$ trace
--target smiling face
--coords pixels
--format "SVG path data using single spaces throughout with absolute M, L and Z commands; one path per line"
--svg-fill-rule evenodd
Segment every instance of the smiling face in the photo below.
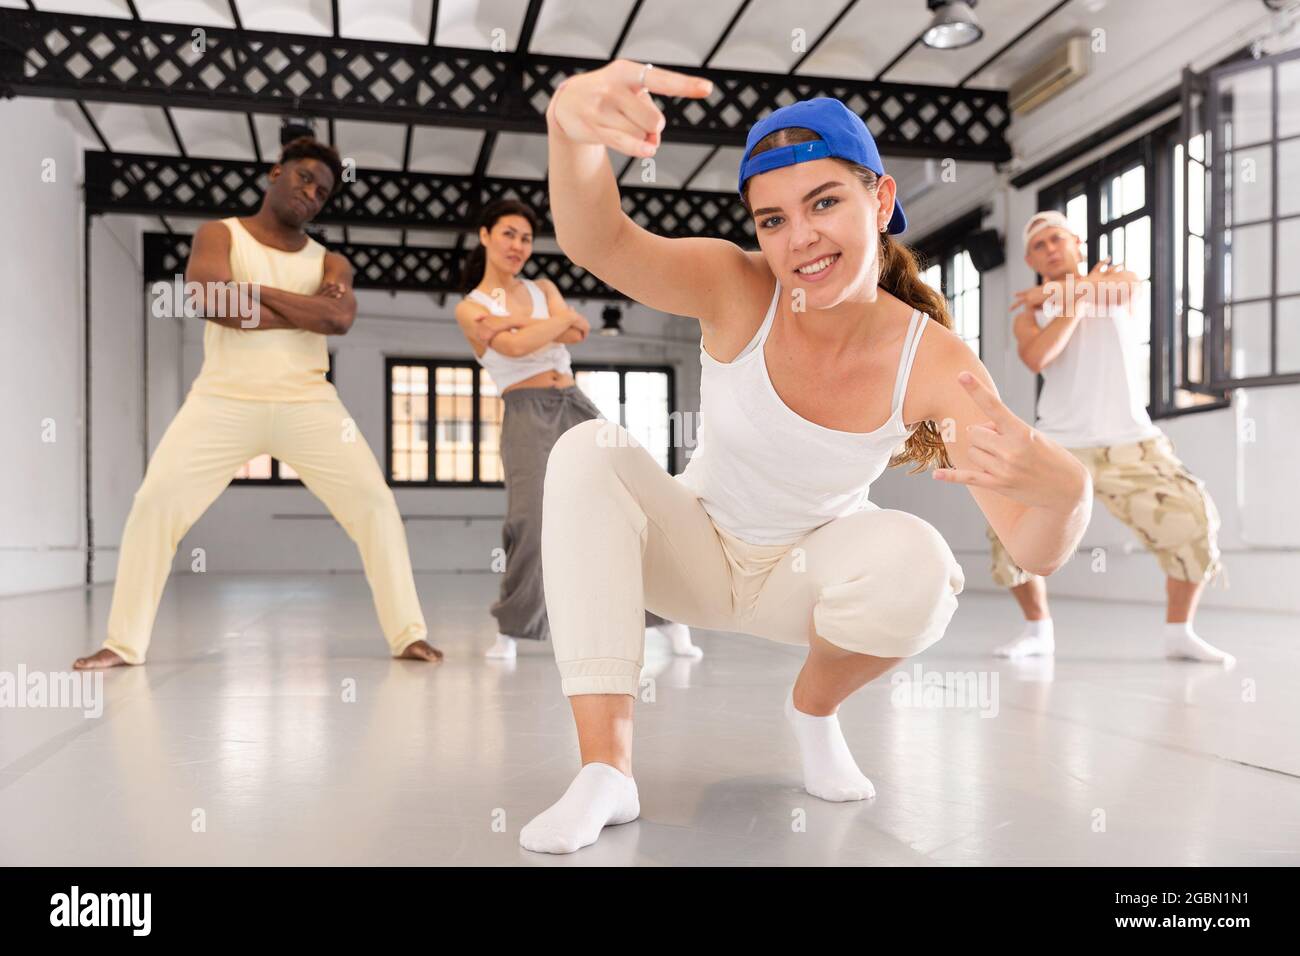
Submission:
M 317 215 L 331 196 L 334 185 L 334 176 L 329 166 L 317 159 L 301 158 L 273 166 L 268 176 L 269 184 L 266 199 L 277 218 L 285 225 L 293 229 L 300 229 Z
M 1068 274 L 1076 274 L 1083 257 L 1078 237 L 1069 231 L 1058 226 L 1049 226 L 1040 229 L 1032 234 L 1025 255 L 1025 261 L 1029 267 L 1049 281 L 1059 280 Z
M 489 262 L 501 272 L 511 275 L 518 274 L 532 253 L 533 231 L 529 221 L 521 215 L 510 214 L 499 217 L 490 230 L 480 227 L 479 236 Z
M 867 186 L 851 167 L 835 159 L 825 158 L 790 165 L 755 175 L 748 183 L 747 195 L 759 244 L 770 269 L 788 289 L 803 288 L 808 309 L 825 309 L 851 298 L 874 300 L 879 273 L 879 239 L 881 226 L 893 211 L 896 185 L 890 176 L 878 176 L 873 187 Z

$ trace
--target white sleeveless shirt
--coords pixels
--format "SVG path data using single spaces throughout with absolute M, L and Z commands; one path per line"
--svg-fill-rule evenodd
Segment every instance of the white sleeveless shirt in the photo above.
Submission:
M 701 418 L 697 446 L 685 470 L 676 478 L 699 498 L 710 518 L 727 533 L 756 545 L 786 545 L 835 518 L 878 507 L 868 499 L 869 488 L 913 430 L 904 426 L 902 410 L 906 387 L 920 338 L 930 319 L 914 309 L 904 342 L 892 392 L 891 415 L 883 425 L 868 434 L 833 430 L 804 419 L 783 402 L 770 380 L 763 349 L 775 317 L 781 289 L 779 280 L 764 322 L 745 350 L 730 363 L 719 362 L 707 354 L 701 340 Z
M 1045 383 L 1038 398 L 1036 428 L 1043 434 L 1069 449 L 1134 443 L 1163 434 L 1150 420 L 1139 392 L 1134 318 L 1126 307 L 1103 307 L 1099 316 L 1095 304 L 1085 299 L 1076 306 L 1080 317 L 1066 346 L 1041 372 Z M 1053 321 L 1058 312 L 1039 308 L 1034 315 L 1040 329 Z
M 506 356 L 488 346 L 478 360 L 479 364 L 487 370 L 498 390 L 502 391 L 511 385 L 543 372 L 554 371 L 567 375 L 572 374 L 569 352 L 563 344 L 553 342 L 533 352 L 517 357 Z M 534 281 L 521 277 L 532 298 L 533 308 L 532 319 L 546 319 L 550 317 L 545 295 Z M 484 305 L 494 316 L 504 316 L 509 314 L 503 303 L 476 289 L 469 292 L 467 298 Z

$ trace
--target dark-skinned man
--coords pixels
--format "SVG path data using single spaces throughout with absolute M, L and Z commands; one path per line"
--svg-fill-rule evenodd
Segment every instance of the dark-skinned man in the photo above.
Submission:
M 203 288 L 204 363 L 184 402 L 155 450 L 125 526 L 105 644 L 99 652 L 74 662 L 77 670 L 143 663 L 175 550 L 184 535 L 232 480 L 241 464 L 267 453 L 291 467 L 345 529 L 359 549 L 384 636 L 394 657 L 437 662 L 443 655 L 430 645 L 413 578 L 405 533 L 393 495 L 374 456 L 328 379 L 327 336 L 347 334 L 356 314 L 350 263 L 307 236 L 305 228 L 341 184 L 342 166 L 336 150 L 307 136 L 289 142 L 270 172 L 267 190 L 255 215 L 205 223 L 194 235 L 185 286 Z M 251 301 L 251 310 L 230 306 Z

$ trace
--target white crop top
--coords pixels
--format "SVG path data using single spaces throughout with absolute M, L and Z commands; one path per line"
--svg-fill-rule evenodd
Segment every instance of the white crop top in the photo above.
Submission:
M 774 320 L 781 288 L 779 280 L 764 322 L 745 350 L 730 363 L 719 362 L 707 354 L 701 340 L 701 411 L 697 446 L 684 471 L 676 477 L 698 497 L 713 521 L 726 532 L 750 543 L 764 545 L 788 544 L 835 518 L 879 507 L 868 500 L 869 488 L 914 429 L 905 428 L 902 411 L 908 379 L 922 333 L 931 320 L 915 309 L 903 345 L 892 396 L 890 419 L 871 433 L 837 431 L 806 420 L 783 402 L 770 381 L 763 350 Z
M 499 391 L 503 391 L 511 385 L 543 372 L 554 371 L 567 375 L 572 375 L 570 356 L 564 344 L 553 342 L 533 352 L 517 357 L 506 356 L 489 346 L 478 359 L 479 364 L 488 372 Z M 533 308 L 532 319 L 546 319 L 550 317 L 545 295 L 534 281 L 521 277 L 532 298 Z M 485 293 L 475 289 L 468 294 L 467 298 L 484 305 L 493 315 L 504 316 L 509 313 L 502 303 Z

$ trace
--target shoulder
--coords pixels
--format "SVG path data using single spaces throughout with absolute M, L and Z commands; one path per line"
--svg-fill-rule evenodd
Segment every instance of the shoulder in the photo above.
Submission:
M 201 224 L 194 232 L 194 238 L 209 241 L 217 240 L 222 241 L 228 241 L 233 233 L 237 219 L 223 219 L 221 220 L 209 220 Z
M 533 282 L 544 294 L 551 295 L 561 295 L 560 291 L 555 283 L 551 279 L 544 277 L 540 277 L 534 280 L 524 280 Z
M 973 349 L 953 331 L 927 315 L 925 331 L 918 344 L 906 399 L 905 421 L 912 422 L 935 419 L 940 409 L 951 408 L 951 396 L 964 390 L 956 377 L 963 371 L 968 371 L 992 387 L 992 379 Z

